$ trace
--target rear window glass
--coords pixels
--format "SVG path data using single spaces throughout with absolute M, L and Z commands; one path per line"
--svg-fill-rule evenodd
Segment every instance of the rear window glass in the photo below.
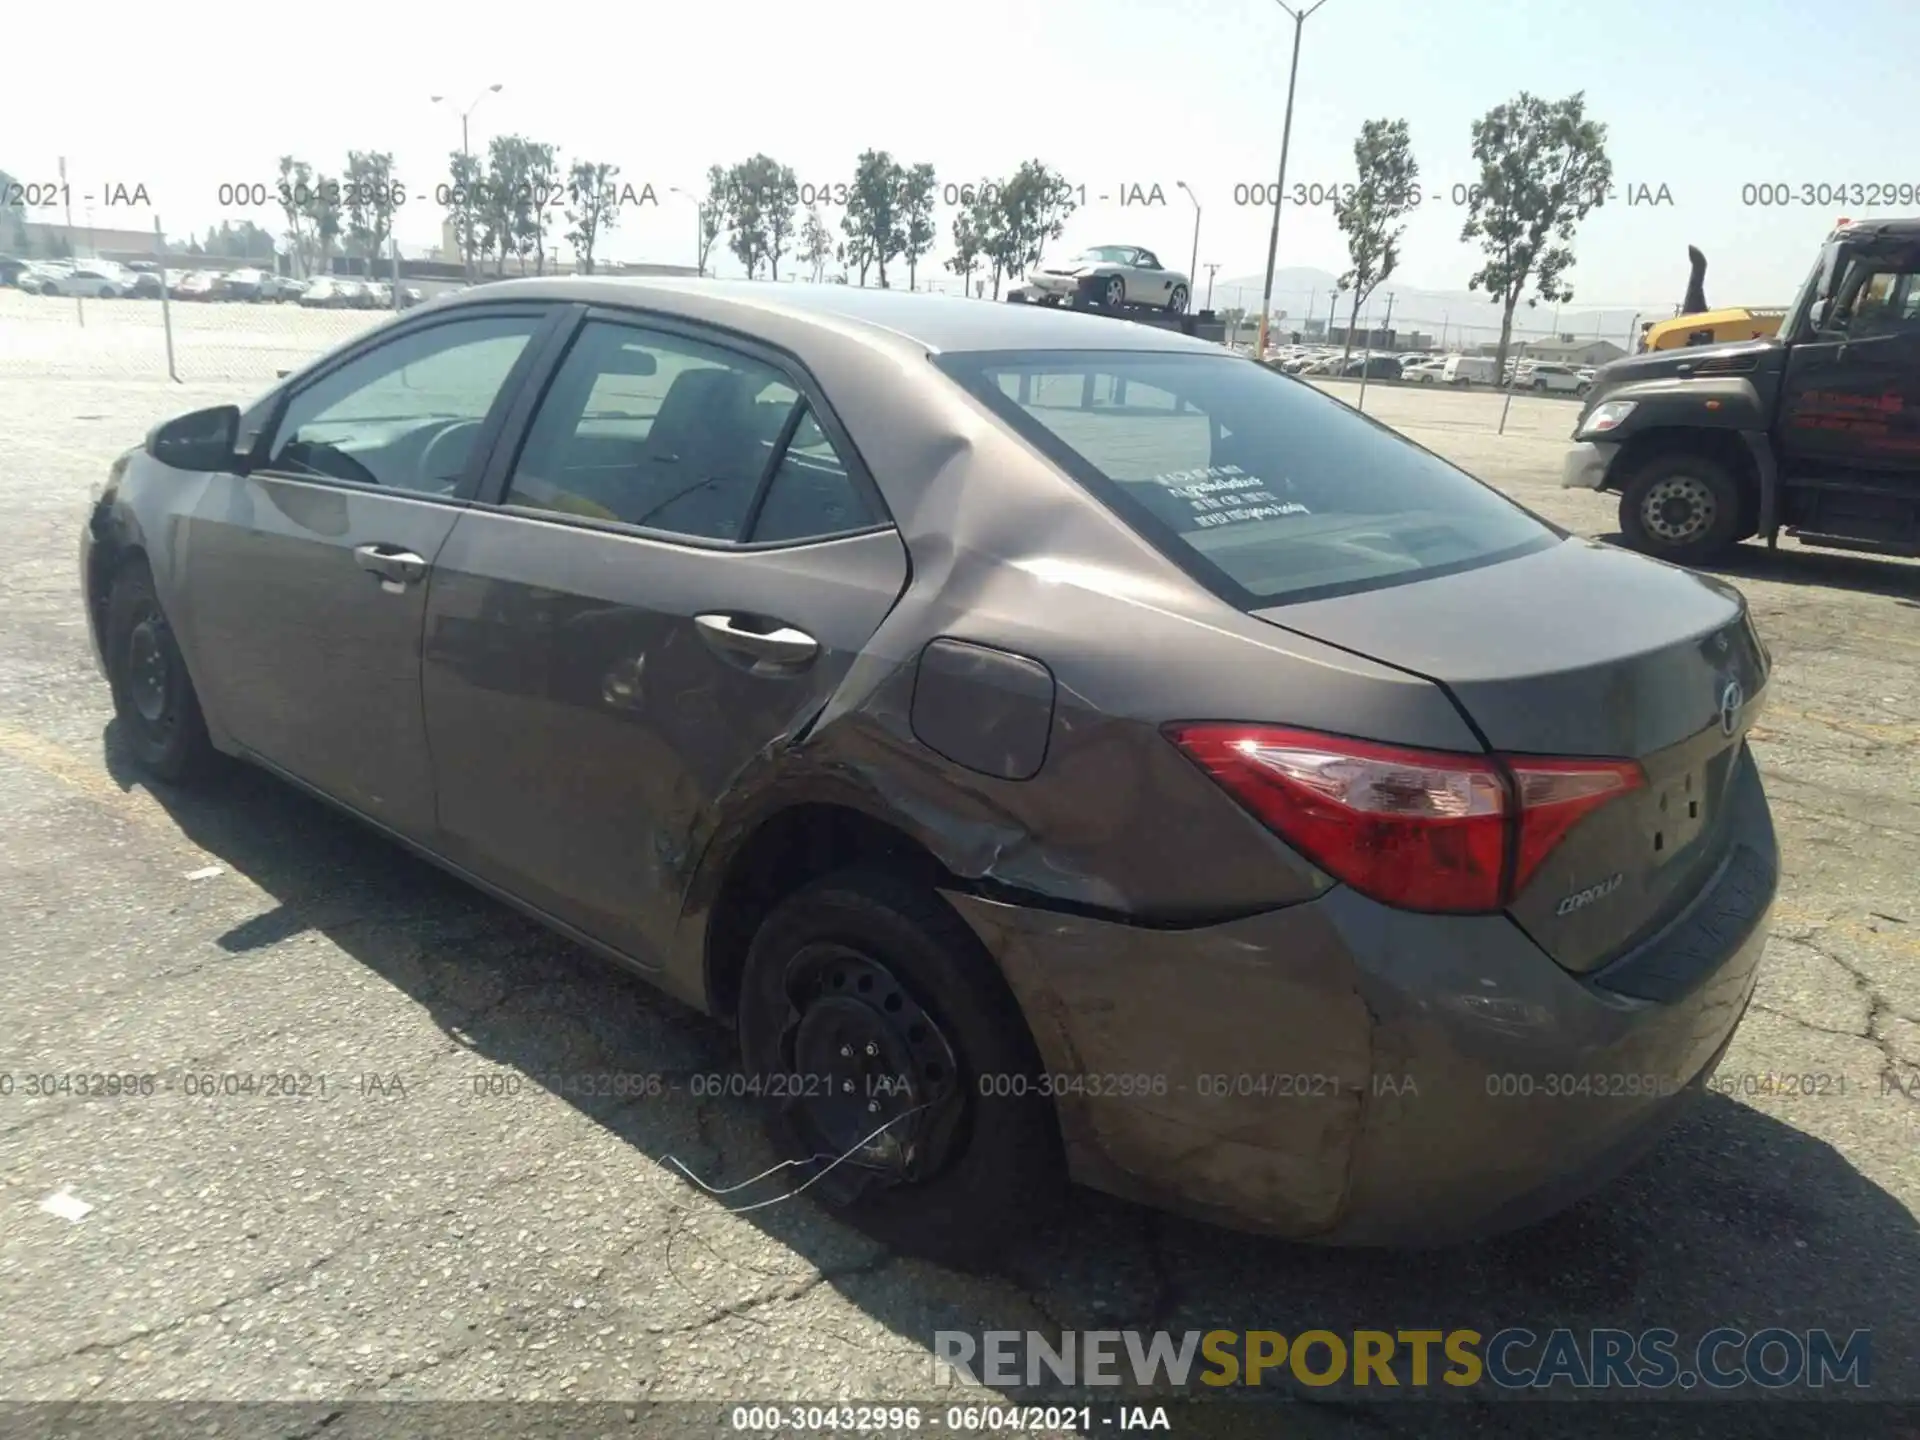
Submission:
M 1237 356 L 1138 352 L 1007 352 L 943 354 L 935 363 L 1164 551 L 1228 600 L 1249 609 L 1394 584 L 1491 563 L 1557 543 L 1560 534 L 1459 469 L 1312 387 Z

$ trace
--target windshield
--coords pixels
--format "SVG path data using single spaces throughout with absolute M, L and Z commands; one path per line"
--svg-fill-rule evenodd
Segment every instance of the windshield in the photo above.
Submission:
M 1135 252 L 1130 247 L 1110 246 L 1100 246 L 1084 251 L 1074 258 L 1077 263 L 1125 263 L 1131 260 Z
M 935 363 L 1166 554 L 1227 600 L 1248 609 L 1395 584 L 1494 562 L 1557 543 L 1561 534 L 1447 462 L 1312 387 L 1235 356 L 1154 352 L 999 352 L 944 354 Z

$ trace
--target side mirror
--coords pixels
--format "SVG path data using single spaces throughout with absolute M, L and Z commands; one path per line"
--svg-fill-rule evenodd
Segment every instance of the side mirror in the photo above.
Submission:
M 193 412 L 162 423 L 149 432 L 145 445 L 146 453 L 154 459 L 173 468 L 198 471 L 218 471 L 232 468 L 235 462 L 241 413 L 236 405 L 227 405 Z

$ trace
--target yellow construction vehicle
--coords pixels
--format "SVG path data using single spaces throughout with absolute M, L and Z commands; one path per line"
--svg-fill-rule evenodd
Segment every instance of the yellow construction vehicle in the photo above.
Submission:
M 1769 338 L 1777 334 L 1788 309 L 1740 307 L 1709 309 L 1704 296 L 1705 257 L 1696 247 L 1688 247 L 1692 270 L 1686 296 L 1679 313 L 1673 319 L 1642 324 L 1637 352 L 1642 353 L 1733 341 Z

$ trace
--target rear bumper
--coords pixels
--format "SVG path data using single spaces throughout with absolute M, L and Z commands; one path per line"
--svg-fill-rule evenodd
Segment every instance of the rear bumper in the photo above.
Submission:
M 1621 447 L 1617 444 L 1589 442 L 1580 442 L 1571 446 L 1563 459 L 1562 488 L 1581 488 L 1599 490 L 1604 488 L 1608 472 Z
M 1509 1229 L 1553 1213 L 1608 1180 L 1653 1146 L 1723 1054 L 1754 990 L 1779 869 L 1772 825 L 1763 807 L 1689 911 L 1636 951 L 1595 975 L 1575 976 L 1557 966 L 1506 916 L 1445 917 L 1394 912 L 1343 887 L 1299 906 L 1193 931 L 1151 930 L 951 894 L 950 899 L 996 956 L 1026 1014 L 1049 1073 L 1085 1078 L 1053 1085 L 1072 1170 L 1084 1184 L 1237 1228 L 1337 1244 L 1436 1244 Z M 1642 1000 L 1607 987 L 1615 972 L 1673 976 L 1669 1001 Z

